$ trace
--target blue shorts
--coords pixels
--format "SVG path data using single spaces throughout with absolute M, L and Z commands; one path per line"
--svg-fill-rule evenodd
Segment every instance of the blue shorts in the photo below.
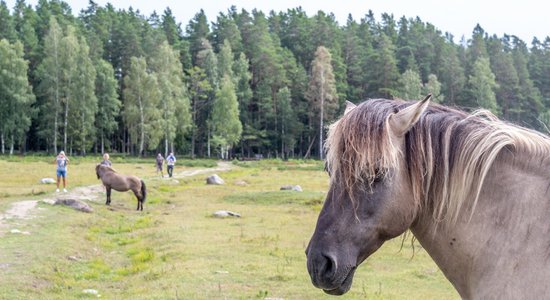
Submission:
M 64 170 L 61 169 L 57 169 L 57 177 L 66 177 L 66 173 L 67 173 L 66 169 Z

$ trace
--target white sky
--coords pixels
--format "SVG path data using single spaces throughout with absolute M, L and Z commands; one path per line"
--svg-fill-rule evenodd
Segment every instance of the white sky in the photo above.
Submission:
M 131 6 L 147 16 L 155 10 L 160 16 L 166 7 L 170 7 L 178 22 L 182 23 L 182 30 L 200 9 L 204 9 L 209 22 L 215 22 L 219 12 L 226 12 L 231 5 L 235 5 L 239 11 L 243 8 L 250 12 L 254 7 L 267 14 L 272 10 L 277 12 L 301 6 L 310 18 L 319 10 L 334 14 L 340 25 L 344 25 L 349 12 L 358 22 L 370 9 L 374 12 L 377 21 L 380 21 L 382 12 L 393 13 L 396 20 L 404 15 L 408 18 L 419 16 L 424 22 L 428 22 L 434 25 L 443 32 L 449 32 L 455 36 L 455 42 L 459 42 L 462 36 L 469 38 L 476 24 L 479 23 L 488 34 L 501 36 L 505 33 L 518 36 L 529 45 L 535 36 L 541 40 L 550 35 L 550 3 L 543 0 L 397 0 L 367 0 L 361 1 L 344 0 L 332 1 L 310 0 L 301 1 L 287 0 L 171 0 L 95 0 L 100 6 L 110 2 L 117 8 L 127 8 Z M 73 14 L 78 15 L 79 11 L 88 6 L 88 0 L 64 0 L 73 8 Z M 15 0 L 6 0 L 7 4 L 10 9 L 14 6 Z M 34 6 L 38 0 L 27 0 L 28 3 Z

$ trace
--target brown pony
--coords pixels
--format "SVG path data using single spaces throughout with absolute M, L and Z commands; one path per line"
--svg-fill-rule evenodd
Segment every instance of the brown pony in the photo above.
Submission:
M 132 190 L 138 201 L 137 210 L 143 211 L 143 204 L 146 199 L 146 187 L 144 181 L 135 176 L 130 176 L 118 174 L 115 170 L 108 166 L 98 164 L 96 167 L 96 172 L 97 178 L 101 180 L 103 184 L 106 188 L 106 205 L 110 205 L 111 201 L 111 189 L 122 192 Z
M 397 100 L 376 99 L 364 102 L 357 106 L 349 104 L 343 117 L 331 126 L 326 142 L 327 154 L 327 167 L 330 177 L 330 187 L 313 235 L 306 250 L 307 266 L 313 285 L 332 295 L 340 295 L 349 291 L 357 267 L 380 247 L 385 241 L 400 235 L 409 229 L 438 265 L 463 299 L 542 299 L 550 296 L 550 175 L 550 138 L 546 135 L 501 121 L 487 111 L 471 114 L 436 104 L 429 104 L 429 97 L 416 103 Z

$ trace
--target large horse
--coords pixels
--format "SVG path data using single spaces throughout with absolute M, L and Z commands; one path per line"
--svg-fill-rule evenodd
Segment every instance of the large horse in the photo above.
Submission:
M 122 192 L 132 190 L 138 201 L 137 206 L 137 210 L 143 211 L 143 203 L 145 202 L 147 193 L 146 188 L 144 181 L 139 178 L 135 176 L 130 176 L 118 174 L 115 170 L 108 166 L 98 164 L 96 167 L 96 173 L 99 180 L 100 178 L 102 182 L 106 189 L 106 205 L 110 205 L 111 201 L 111 189 Z
M 414 103 L 397 100 L 376 99 L 364 102 L 356 107 L 349 102 L 344 116 L 330 127 L 326 142 L 327 154 L 326 163 L 330 178 L 330 187 L 313 235 L 306 250 L 307 266 L 313 285 L 329 294 L 342 295 L 350 289 L 356 268 L 386 241 L 400 235 L 409 228 L 464 299 L 541 299 L 550 296 L 550 151 L 550 138 L 545 135 L 501 121 L 488 112 L 479 112 L 470 115 L 458 110 L 435 104 L 429 104 L 430 95 L 421 101 Z

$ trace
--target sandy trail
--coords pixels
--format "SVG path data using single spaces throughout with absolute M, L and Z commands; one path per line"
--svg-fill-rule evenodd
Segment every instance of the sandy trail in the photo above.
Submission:
M 50 195 L 47 197 L 40 200 L 25 200 L 12 203 L 11 207 L 2 214 L 0 214 L 0 237 L 9 226 L 7 220 L 14 219 L 31 219 L 35 216 L 33 214 L 38 203 L 40 201 L 51 204 L 54 204 L 57 199 L 69 199 L 93 201 L 97 199 L 104 190 L 101 184 L 75 188 L 66 193 L 61 192 Z M 218 162 L 218 166 L 214 168 L 210 168 L 185 171 L 174 174 L 173 178 L 183 178 L 203 174 L 227 171 L 231 169 L 231 163 L 227 162 Z

